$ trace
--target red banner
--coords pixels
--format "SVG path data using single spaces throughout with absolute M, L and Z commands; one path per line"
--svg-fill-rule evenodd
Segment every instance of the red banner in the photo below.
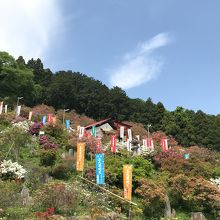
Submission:
M 163 152 L 167 151 L 168 149 L 168 143 L 167 139 L 161 139 L 161 145 Z
M 152 138 L 146 138 L 146 146 L 149 148 L 154 148 L 153 142 Z
M 53 115 L 52 114 L 48 114 L 47 121 L 49 123 L 53 123 Z
M 116 137 L 117 136 L 113 135 L 111 137 L 111 151 L 114 153 L 116 153 Z
M 97 150 L 99 153 L 101 150 L 101 138 L 97 138 L 96 140 L 97 140 L 96 144 Z

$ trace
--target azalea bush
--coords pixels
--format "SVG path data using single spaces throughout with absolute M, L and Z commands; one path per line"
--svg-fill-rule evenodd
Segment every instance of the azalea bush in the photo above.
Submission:
M 57 149 L 58 147 L 58 145 L 57 144 L 52 142 L 50 138 L 49 140 L 49 137 L 45 135 L 44 135 L 40 137 L 39 140 L 39 144 L 46 150 Z
M 170 179 L 171 190 L 172 194 L 171 194 L 174 207 L 184 207 L 184 208 L 189 210 L 190 211 L 203 211 L 211 214 L 216 217 L 218 215 L 217 211 L 220 210 L 220 191 L 218 187 L 207 180 L 201 177 L 189 177 L 185 175 L 181 174 Z M 213 217 L 213 219 L 217 219 L 215 218 Z
M 31 126 L 29 131 L 31 131 L 29 132 L 33 135 L 38 135 L 39 133 L 39 132 L 43 126 L 43 123 L 41 122 L 34 122 Z
M 43 186 L 33 194 L 33 203 L 34 201 L 33 209 L 37 211 L 43 211 L 49 207 L 53 207 L 56 211 L 61 212 L 73 212 L 79 203 L 78 201 L 79 193 L 74 184 L 62 182 L 51 182 Z
M 158 182 L 150 179 L 141 179 L 139 182 L 137 189 L 135 190 L 135 194 L 139 196 L 141 198 L 141 202 L 143 206 L 143 211 L 146 217 L 152 217 L 152 219 L 160 219 L 164 214 L 166 199 L 167 194 L 165 186 L 162 182 Z
M 0 165 L 0 178 L 3 180 L 11 180 L 22 179 L 24 178 L 27 171 L 20 165 L 16 162 L 12 162 L 11 160 L 3 160 L 3 161 Z
M 26 132 L 28 132 L 30 128 L 30 127 L 32 124 L 32 122 L 28 121 L 24 120 L 26 121 L 12 122 L 12 127 L 17 127 L 25 131 Z
M 218 186 L 219 190 L 220 188 L 220 177 L 219 177 L 215 178 L 216 179 L 212 178 L 210 179 L 211 183 L 217 186 Z

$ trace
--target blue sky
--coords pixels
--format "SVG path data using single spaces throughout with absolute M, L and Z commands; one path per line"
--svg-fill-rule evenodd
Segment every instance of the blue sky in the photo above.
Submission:
M 220 100 L 217 87 L 220 83 L 220 28 L 219 24 L 220 18 L 220 1 L 216 0 L 211 1 L 205 0 L 186 0 L 182 1 L 170 0 L 95 0 L 91 1 L 87 0 L 9 0 L 5 1 L 0 0 L 1 13 L 0 18 L 0 50 L 5 50 L 9 52 L 15 57 L 22 55 L 27 59 L 40 57 L 46 66 L 54 71 L 63 70 L 79 71 L 101 81 L 110 87 L 117 85 L 122 87 L 131 98 L 141 98 L 145 100 L 150 96 L 154 102 L 161 101 L 168 110 L 173 110 L 178 106 L 195 110 L 200 109 L 209 114 L 220 114 Z

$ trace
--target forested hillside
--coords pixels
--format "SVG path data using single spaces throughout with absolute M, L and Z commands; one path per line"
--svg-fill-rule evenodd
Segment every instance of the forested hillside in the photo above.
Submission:
M 42 103 L 53 106 L 56 109 L 75 109 L 77 113 L 86 115 L 96 120 L 108 117 L 112 117 L 123 121 L 127 120 L 142 123 L 146 129 L 148 124 L 151 124 L 152 131 L 162 130 L 167 134 L 175 137 L 179 144 L 186 146 L 198 145 L 208 147 L 213 149 L 220 150 L 220 115 L 209 115 L 201 111 L 196 112 L 179 107 L 174 111 L 171 112 L 165 109 L 161 102 L 155 103 L 149 98 L 146 101 L 141 99 L 132 99 L 128 97 L 125 91 L 118 87 L 109 88 L 101 82 L 78 72 L 62 70 L 54 73 L 49 69 L 44 69 L 44 66 L 40 59 L 36 60 L 32 59 L 26 62 L 21 55 L 16 61 L 12 56 L 5 52 L 0 52 L 0 99 L 8 104 L 9 108 L 14 108 L 18 97 L 24 97 L 21 103 L 31 107 Z

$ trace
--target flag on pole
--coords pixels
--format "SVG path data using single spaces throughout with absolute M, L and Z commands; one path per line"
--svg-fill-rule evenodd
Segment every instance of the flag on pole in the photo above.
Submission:
M 95 137 L 96 137 L 96 126 L 92 126 L 92 136 Z
M 7 109 L 8 105 L 5 105 L 5 106 L 4 110 L 5 108 L 5 113 L 7 113 Z
M 146 147 L 153 149 L 154 149 L 153 139 L 151 138 L 146 138 Z
M 76 166 L 76 170 L 79 171 L 83 171 L 84 167 L 84 159 L 85 147 L 85 143 L 81 142 L 82 143 L 77 143 L 77 155 Z
M 168 150 L 168 143 L 167 139 L 163 138 L 162 140 L 161 138 L 161 143 L 162 151 L 164 152 Z
M 70 128 L 70 120 L 65 120 L 66 128 L 67 129 L 69 130 Z
M 52 114 L 48 114 L 47 121 L 48 123 L 52 123 L 53 122 L 53 118 Z
M 130 201 L 131 201 L 132 195 L 132 165 L 123 165 L 123 180 L 124 194 L 124 198 Z
M 131 140 L 128 139 L 127 142 L 127 149 L 130 153 L 131 151 Z
M 83 137 L 85 132 L 85 128 L 80 126 L 79 129 L 79 138 L 82 138 Z
M 129 129 L 127 130 L 128 134 L 128 139 L 131 140 L 132 140 L 132 134 L 131 129 Z
M 101 151 L 101 138 L 98 138 L 97 137 L 96 142 L 97 151 Z
M 4 101 L 0 102 L 0 114 L 2 114 L 3 110 L 3 102 Z
M 46 122 L 47 116 L 43 116 L 42 121 L 42 122 L 45 126 Z
M 21 105 L 20 105 L 18 106 L 17 107 L 16 116 L 18 117 L 20 115 L 21 109 Z
M 96 154 L 96 182 L 98 185 L 105 184 L 105 180 L 104 165 L 104 154 Z
M 114 153 L 116 153 L 116 137 L 117 136 L 113 135 L 111 137 L 111 151 Z
M 120 129 L 120 137 L 123 141 L 124 139 L 124 126 L 121 126 Z
M 29 114 L 28 120 L 31 121 L 32 117 L 32 111 L 30 111 Z
M 56 124 L 56 116 L 52 116 L 52 123 L 55 124 Z

